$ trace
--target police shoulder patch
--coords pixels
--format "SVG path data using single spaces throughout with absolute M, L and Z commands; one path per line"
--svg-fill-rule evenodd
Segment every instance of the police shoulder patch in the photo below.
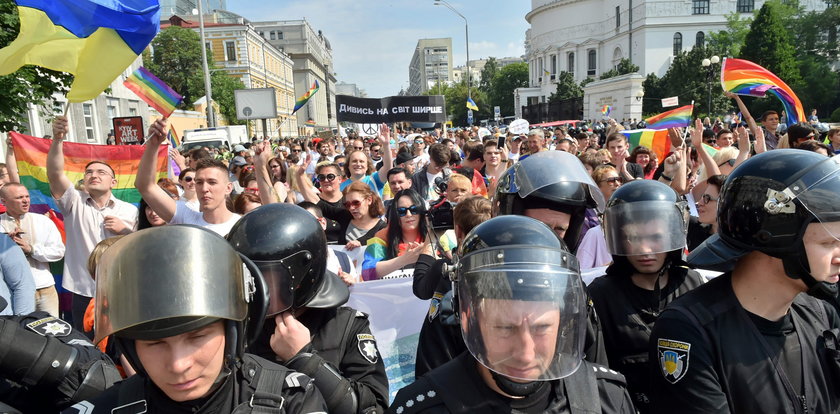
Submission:
M 26 324 L 27 328 L 43 336 L 50 336 L 61 337 L 68 336 L 72 330 L 71 325 L 67 322 L 52 316 L 44 318 Z
M 430 323 L 437 317 L 440 312 L 441 302 L 444 296 L 441 292 L 435 292 L 432 299 L 430 300 L 430 304 L 427 317 Z
M 375 338 L 372 334 L 357 334 L 357 345 L 361 355 L 372 364 L 378 362 L 379 354 L 376 345 Z
M 686 342 L 679 341 L 663 338 L 657 340 L 657 348 L 660 364 L 661 371 L 665 379 L 670 383 L 674 384 L 684 377 L 688 370 L 691 344 Z

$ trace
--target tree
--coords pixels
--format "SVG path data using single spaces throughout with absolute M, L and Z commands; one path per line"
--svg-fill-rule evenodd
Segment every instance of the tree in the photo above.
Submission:
M 235 125 L 241 125 L 246 123 L 246 121 L 237 119 L 235 107 L 234 91 L 238 89 L 245 89 L 245 86 L 241 80 L 229 75 L 222 71 L 216 71 L 211 73 L 211 91 L 213 99 L 219 106 L 221 112 L 228 124 Z M 202 85 L 202 91 L 204 90 Z
M 467 92 L 466 80 L 460 82 L 449 86 L 442 85 L 439 92 L 436 85 L 423 95 L 444 95 L 446 104 L 446 111 L 454 126 L 467 126 L 467 110 L 466 106 Z M 485 93 L 479 89 L 472 89 L 472 98 L 475 103 L 479 107 L 479 111 L 473 111 L 474 123 L 481 119 L 487 119 L 493 116 L 493 112 Z
M 45 106 L 51 109 L 54 102 L 53 94 L 64 94 L 68 91 L 73 77 L 69 74 L 28 65 L 10 74 L 0 77 L 0 128 L 0 132 L 16 130 L 25 131 L 28 121 L 27 111 L 30 103 L 38 107 Z M 0 48 L 8 46 L 18 35 L 20 28 L 17 6 L 14 2 L 0 2 Z
M 567 99 L 578 98 L 583 96 L 583 88 L 575 82 L 573 74 L 562 70 L 557 76 L 556 80 L 557 82 L 556 91 L 550 95 L 548 101 L 551 102 L 566 100 Z
M 721 56 L 738 56 L 744 44 L 746 36 L 749 31 L 752 17 L 741 19 L 742 13 L 733 12 L 725 16 L 727 23 L 727 29 L 721 31 L 709 33 L 707 42 L 707 46 L 712 50 L 720 51 Z
M 492 106 L 496 105 L 500 107 L 502 116 L 509 116 L 515 114 L 514 101 L 514 93 L 515 89 L 528 86 L 528 64 L 524 62 L 520 62 L 507 65 L 499 70 L 492 81 L 490 90 L 487 94 L 489 99 L 488 106 Z
M 486 64 L 482 70 L 480 75 L 481 79 L 478 87 L 487 94 L 491 94 L 492 84 L 494 79 L 499 71 L 498 63 L 494 57 L 489 57 Z
M 749 60 L 762 66 L 770 71 L 783 80 L 790 86 L 794 88 L 801 86 L 802 80 L 796 60 L 795 50 L 788 31 L 785 26 L 781 17 L 778 4 L 773 2 L 766 2 L 761 8 L 753 21 L 745 38 L 745 43 L 740 54 L 740 58 Z
M 659 99 L 678 95 L 681 105 L 687 104 L 694 100 L 695 110 L 695 116 L 706 115 L 710 113 L 708 106 L 708 86 L 711 79 L 712 92 L 711 92 L 714 115 L 722 113 L 732 105 L 724 95 L 717 76 L 720 69 L 720 64 L 711 67 L 711 78 L 708 71 L 701 64 L 702 60 L 716 52 L 704 47 L 695 47 L 687 52 L 683 52 L 676 56 L 665 75 L 661 79 L 653 74 L 648 75 L 643 84 L 645 92 L 643 111 L 644 115 L 651 115 L 663 112 Z
M 606 79 L 626 74 L 635 73 L 640 70 L 639 66 L 634 64 L 627 58 L 621 59 L 616 67 L 602 74 L 599 79 Z

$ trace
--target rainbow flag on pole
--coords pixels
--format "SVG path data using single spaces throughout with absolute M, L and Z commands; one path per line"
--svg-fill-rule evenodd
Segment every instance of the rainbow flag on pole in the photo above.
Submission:
M 611 114 L 612 107 L 609 105 L 603 105 L 601 108 L 601 112 L 603 116 L 609 116 L 610 112 Z
M 660 114 L 646 119 L 647 129 L 662 129 L 673 128 L 686 127 L 690 126 L 693 109 L 693 105 L 686 105 Z
M 772 94 L 781 101 L 786 112 L 788 125 L 807 121 L 806 115 L 800 100 L 794 92 L 786 83 L 771 72 L 761 66 L 750 61 L 741 59 L 725 58 L 721 70 L 721 82 L 723 90 L 735 93 L 735 94 L 762 97 L 767 93 Z
M 71 182 L 75 183 L 83 178 L 85 165 L 92 160 L 100 160 L 108 163 L 115 170 L 117 183 L 112 192 L 119 199 L 137 205 L 141 197 L 134 184 L 140 159 L 146 147 L 137 145 L 122 145 L 118 146 L 85 144 L 65 142 L 63 146 L 65 157 L 65 173 Z M 46 205 L 55 210 L 60 211 L 51 195 L 47 175 L 46 162 L 51 140 L 33 137 L 13 132 L 9 132 L 13 143 L 21 183 L 30 191 L 31 205 Z M 167 146 L 161 146 L 158 151 L 157 178 L 165 178 L 167 174 Z
M 0 51 L 0 75 L 7 75 L 26 65 L 33 65 L 74 74 L 74 80 L 67 95 L 70 102 L 82 102 L 95 98 L 138 57 L 159 31 L 160 7 L 158 0 L 16 0 L 17 8 L 20 19 L 20 31 L 16 39 Z
M 638 130 L 625 130 L 620 132 L 627 137 L 631 152 L 636 146 L 643 146 L 648 148 L 656 154 L 660 163 L 664 161 L 666 155 L 670 150 L 671 143 L 668 135 L 668 131 L 664 129 L 660 130 L 644 129 Z
M 319 84 L 317 80 L 315 81 L 310 89 L 296 101 L 294 108 L 292 113 L 294 113 L 304 106 L 319 89 Z
M 161 114 L 165 118 L 169 117 L 179 104 L 183 101 L 183 97 L 165 83 L 155 76 L 144 67 L 140 67 L 131 74 L 123 83 L 128 89 L 132 90 L 135 94 Z

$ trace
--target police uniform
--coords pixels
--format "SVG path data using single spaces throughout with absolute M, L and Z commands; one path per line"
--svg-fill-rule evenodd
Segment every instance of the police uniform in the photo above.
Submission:
M 634 408 L 626 389 L 624 377 L 616 371 L 584 361 L 573 374 L 563 379 L 545 382 L 539 391 L 522 399 L 513 399 L 505 397 L 488 387 L 480 375 L 476 361 L 470 353 L 464 353 L 452 361 L 432 371 L 399 391 L 388 412 L 395 414 L 424 413 L 628 413 L 634 413 Z
M 62 412 L 66 414 L 130 414 L 150 412 L 185 413 L 297 413 L 326 413 L 326 407 L 311 379 L 306 375 L 292 371 L 280 365 L 255 356 L 246 354 L 233 375 L 228 375 L 208 397 L 186 402 L 176 402 L 171 400 L 146 377 L 135 375 L 117 384 L 93 399 L 79 403 Z
M 587 288 L 600 318 L 601 318 L 606 351 L 611 367 L 626 376 L 629 392 L 637 409 L 643 413 L 648 412 L 650 403 L 649 378 L 650 369 L 648 356 L 650 333 L 658 316 L 667 305 L 678 297 L 703 284 L 704 280 L 700 274 L 683 266 L 671 266 L 668 271 L 668 280 L 667 285 L 658 290 L 646 290 L 635 285 L 631 279 L 631 270 L 615 265 L 608 267 L 606 275 L 595 279 Z
M 308 309 L 298 317 L 299 321 L 308 328 L 312 336 L 311 342 L 294 357 L 283 364 L 312 377 L 326 385 L 321 367 L 326 366 L 333 371 L 333 379 L 338 379 L 327 389 L 319 388 L 330 407 L 338 405 L 340 400 L 348 398 L 355 400 L 358 413 L 384 412 L 388 402 L 388 382 L 384 366 L 371 331 L 367 315 L 348 307 L 326 309 Z M 269 339 L 276 326 L 274 319 L 265 320 L 263 333 L 253 346 L 252 352 L 265 358 L 277 359 L 269 345 Z M 343 384 L 341 380 L 349 381 Z
M 3 407 L 2 412 L 12 412 L 13 407 L 25 413 L 55 412 L 99 393 L 122 378 L 110 358 L 94 346 L 86 336 L 74 330 L 67 322 L 40 311 L 26 315 L 4 316 L 0 320 L 0 401 L 12 407 Z
M 656 371 L 653 375 L 653 412 L 668 413 L 678 412 L 685 413 L 837 413 L 840 409 L 840 357 L 837 340 L 840 330 L 840 319 L 834 309 L 824 302 L 804 294 L 796 296 L 787 315 L 778 322 L 766 320 L 745 310 L 740 304 L 732 288 L 731 274 L 727 273 L 677 299 L 662 313 L 651 334 L 650 358 Z

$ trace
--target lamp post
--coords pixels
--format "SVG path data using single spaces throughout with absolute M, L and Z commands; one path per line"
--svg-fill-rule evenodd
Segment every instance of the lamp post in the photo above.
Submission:
M 714 55 L 709 58 L 702 59 L 701 65 L 707 69 L 708 96 L 708 115 L 710 118 L 713 116 L 712 103 L 712 84 L 714 76 L 714 65 L 720 62 L 720 58 L 716 55 Z
M 199 19 L 199 30 L 201 45 L 201 53 L 204 78 L 205 92 L 207 104 L 207 117 L 208 127 L 216 127 L 215 114 L 213 109 L 211 91 L 210 73 L 207 61 L 206 42 L 204 20 L 202 6 L 202 1 L 197 1 L 197 11 Z
M 448 3 L 444 0 L 435 0 L 435 5 L 443 5 L 449 9 L 463 19 L 465 23 L 466 52 L 466 63 L 467 79 L 468 95 L 468 99 L 471 99 L 471 74 L 469 58 L 469 31 L 468 22 L 465 16 L 463 15 Z

